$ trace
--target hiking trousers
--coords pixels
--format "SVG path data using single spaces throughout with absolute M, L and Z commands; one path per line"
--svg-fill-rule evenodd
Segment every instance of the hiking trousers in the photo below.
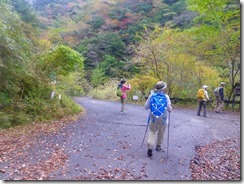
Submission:
M 121 112 L 125 112 L 125 110 L 126 98 L 121 98 Z
M 221 111 L 224 105 L 224 102 L 222 101 L 220 96 L 216 96 L 216 104 L 215 111 L 219 112 L 220 111 Z
M 163 139 L 165 131 L 167 124 L 167 119 L 165 119 L 164 122 L 162 118 L 158 119 L 155 119 L 153 123 L 153 121 L 152 117 L 149 123 L 148 141 L 147 143 L 148 149 L 153 149 L 153 148 L 155 144 L 155 137 L 156 139 L 156 145 L 160 145 L 160 147 L 163 142 Z
M 202 107 L 203 109 L 203 116 L 206 117 L 206 111 L 207 101 L 201 100 L 199 100 L 198 104 L 198 108 L 197 115 L 201 116 L 200 115 Z

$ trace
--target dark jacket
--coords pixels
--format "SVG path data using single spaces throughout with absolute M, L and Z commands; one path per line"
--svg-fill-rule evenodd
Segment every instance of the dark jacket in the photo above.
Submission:
M 221 100 L 222 101 L 224 101 L 224 91 L 223 87 L 220 87 L 219 92 Z

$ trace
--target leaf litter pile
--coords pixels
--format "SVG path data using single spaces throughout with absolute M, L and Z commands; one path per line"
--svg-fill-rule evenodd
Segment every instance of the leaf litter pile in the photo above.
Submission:
M 62 141 L 69 137 L 71 133 L 63 131 L 66 126 L 74 122 L 74 118 L 68 118 L 59 121 L 55 121 L 51 123 L 45 123 L 22 126 L 12 128 L 0 131 L 0 180 L 56 180 L 56 173 L 59 173 L 68 180 L 135 180 L 140 179 L 143 177 L 147 177 L 145 170 L 146 165 L 144 164 L 139 172 L 141 174 L 137 175 L 133 170 L 126 168 L 114 168 L 110 167 L 106 168 L 100 167 L 98 171 L 94 171 L 84 168 L 82 169 L 79 165 L 75 166 L 80 170 L 81 169 L 80 175 L 71 177 L 67 175 L 70 171 L 66 168 L 70 151 L 66 147 L 62 145 Z M 57 137 L 56 142 L 48 138 L 53 136 Z M 123 158 L 118 158 L 118 160 L 125 159 Z
M 203 146 L 197 146 L 196 149 L 197 155 L 192 161 L 191 159 L 190 167 L 192 174 L 192 180 L 240 180 L 240 137 L 226 140 L 224 141 L 215 141 L 207 145 Z
M 50 173 L 63 167 L 67 159 L 67 156 L 65 152 L 65 148 L 61 147 L 57 142 L 51 142 L 48 140 L 48 136 L 57 135 L 55 136 L 60 136 L 60 130 L 75 120 L 78 116 L 76 117 L 70 117 L 63 119 L 59 121 L 55 121 L 51 123 L 43 123 L 16 127 L 0 131 L 0 178 L 4 176 L 4 180 L 48 180 Z M 67 136 L 64 132 L 61 137 Z

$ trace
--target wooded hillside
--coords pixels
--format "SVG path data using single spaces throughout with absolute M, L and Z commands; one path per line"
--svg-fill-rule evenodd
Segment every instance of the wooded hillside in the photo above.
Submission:
M 222 81 L 226 82 L 226 98 L 232 99 L 234 85 L 240 81 L 240 5 L 239 1 L 227 0 L 142 0 L 28 0 L 2 0 L 0 4 L 0 48 L 0 127 L 5 128 L 10 126 L 59 118 L 69 114 L 80 112 L 80 108 L 73 103 L 70 96 L 81 96 L 102 89 L 106 93 L 112 93 L 116 86 L 116 81 L 123 77 L 127 78 L 133 87 L 130 95 L 137 94 L 141 100 L 159 79 L 168 83 L 168 94 L 172 97 L 195 98 L 197 89 L 204 84 L 209 85 L 209 93 L 212 97 L 212 91 Z M 104 98 L 110 98 L 107 94 L 102 94 Z

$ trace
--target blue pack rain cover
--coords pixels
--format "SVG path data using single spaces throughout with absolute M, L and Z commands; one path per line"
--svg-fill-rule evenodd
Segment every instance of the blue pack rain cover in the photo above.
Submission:
M 157 118 L 163 115 L 165 110 L 166 107 L 167 109 L 167 100 L 165 94 L 161 93 L 154 93 L 151 98 L 150 101 L 150 110 L 152 114 L 153 115 Z

